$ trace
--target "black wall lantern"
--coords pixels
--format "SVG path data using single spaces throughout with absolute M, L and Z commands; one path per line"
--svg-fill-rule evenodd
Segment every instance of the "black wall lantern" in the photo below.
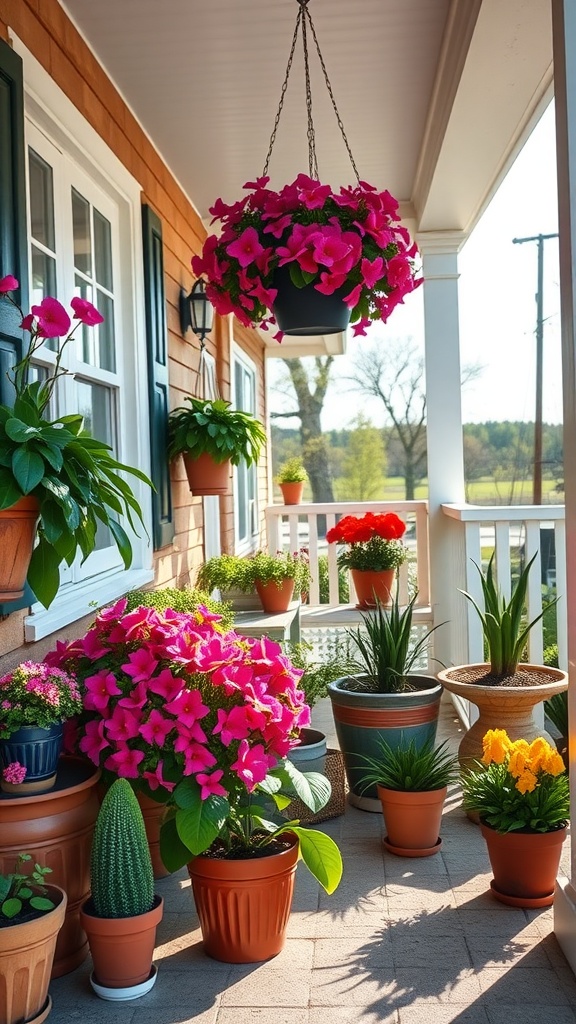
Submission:
M 198 278 L 188 296 L 182 288 L 180 294 L 180 323 L 182 335 L 190 327 L 199 338 L 202 344 L 212 328 L 214 309 L 205 292 L 205 282 Z

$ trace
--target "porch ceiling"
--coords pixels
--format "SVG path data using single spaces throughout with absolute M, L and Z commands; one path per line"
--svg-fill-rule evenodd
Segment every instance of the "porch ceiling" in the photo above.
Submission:
M 552 94 L 551 0 L 345 0 L 310 0 L 310 10 L 344 125 L 361 177 L 400 199 L 402 217 L 412 232 L 454 230 L 467 237 Z M 215 197 L 234 201 L 245 182 L 262 172 L 298 9 L 295 0 L 100 0 L 65 0 L 64 6 L 205 221 Z M 272 184 L 279 187 L 308 166 L 302 59 L 299 44 L 270 168 Z M 334 185 L 347 184 L 354 178 L 314 52 L 311 61 L 313 106 L 320 177 Z

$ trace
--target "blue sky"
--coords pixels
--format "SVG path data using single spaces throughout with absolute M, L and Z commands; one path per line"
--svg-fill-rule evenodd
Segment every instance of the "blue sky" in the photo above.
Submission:
M 533 421 L 535 404 L 535 345 L 537 269 L 537 243 L 514 244 L 511 239 L 557 233 L 557 210 L 554 113 L 552 104 L 546 111 L 458 258 L 461 275 L 459 284 L 461 364 L 480 364 L 483 369 L 479 376 L 464 387 L 462 395 L 463 422 L 482 422 L 490 419 Z M 558 242 L 554 239 L 544 242 L 544 311 L 543 414 L 545 422 L 561 423 L 562 405 L 559 304 Z M 416 345 L 424 345 L 421 289 L 394 312 L 387 327 L 372 327 L 366 339 L 350 339 L 347 354 L 337 360 L 337 375 L 344 375 L 357 349 L 377 341 L 412 338 Z M 323 414 L 323 429 L 342 427 L 342 388 L 335 385 L 326 401 Z M 362 398 L 362 411 L 380 426 L 384 421 L 380 402 L 367 403 Z M 271 392 L 271 409 L 289 408 L 277 393 Z M 283 421 L 287 427 L 298 422 Z

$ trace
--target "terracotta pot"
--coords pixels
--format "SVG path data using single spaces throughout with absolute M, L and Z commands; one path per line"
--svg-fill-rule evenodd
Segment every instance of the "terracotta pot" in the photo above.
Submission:
M 217 464 L 208 453 L 204 453 L 198 457 L 193 459 L 186 454 L 182 454 L 191 492 L 195 495 L 226 495 L 230 489 L 230 460 Z
M 441 842 L 439 836 L 443 807 L 447 792 L 447 787 L 430 791 L 414 792 L 392 790 L 378 785 L 377 789 L 382 808 L 387 833 L 384 843 L 387 849 L 399 856 L 411 856 L 422 857 L 435 854 L 440 850 Z
M 46 728 L 28 725 L 16 730 L 6 739 L 0 740 L 0 769 L 6 767 L 11 763 L 16 762 L 26 768 L 26 776 L 22 783 L 9 783 L 0 777 L 0 790 L 17 795 L 22 795 L 45 792 L 51 789 L 56 781 L 56 774 L 63 741 L 63 723 L 56 723 Z
M 382 739 L 394 748 L 402 741 L 413 741 L 419 746 L 435 741 L 442 687 L 433 676 L 415 675 L 410 677 L 417 688 L 413 691 L 395 694 L 354 691 L 345 688 L 346 678 L 338 680 L 328 685 L 339 745 L 343 753 L 349 788 L 348 801 L 363 810 L 381 813 L 381 805 L 375 785 L 366 787 L 362 781 L 366 768 L 362 758 L 366 756 L 377 758 L 380 752 L 380 743 Z
M 250 859 L 223 860 L 202 856 L 195 857 L 188 865 L 196 907 L 200 921 L 205 952 L 214 959 L 231 963 L 247 963 L 264 961 L 277 955 L 285 945 L 286 932 L 291 906 L 298 855 L 298 841 L 294 835 L 291 847 L 277 854 Z
M 65 890 L 68 898 L 64 923 L 58 937 L 52 977 L 58 977 L 73 970 L 83 962 L 88 953 L 87 939 L 79 921 L 79 907 L 88 895 L 90 886 L 89 869 L 93 830 L 99 808 L 99 803 L 96 788 L 101 772 L 83 758 L 60 758 L 55 787 L 47 793 L 19 798 L 0 793 L 0 873 L 11 872 L 18 854 L 23 851 L 31 853 L 37 862 L 53 869 L 49 879 Z
M 298 289 L 292 282 L 288 265 L 275 269 L 273 277 L 273 286 L 277 291 L 277 296 L 271 308 L 280 330 L 289 336 L 305 336 L 326 335 L 346 331 L 350 320 L 351 311 L 343 301 L 350 291 L 349 285 L 343 286 L 330 295 L 324 295 L 315 288 L 313 283 Z
M 459 673 L 472 669 L 490 670 L 488 664 L 460 666 L 440 671 L 438 677 L 445 689 L 466 699 L 478 707 L 479 717 L 463 736 L 459 746 L 459 759 L 463 768 L 481 757 L 483 750 L 482 741 L 486 732 L 491 729 L 505 729 L 511 741 L 523 738 L 529 742 L 541 735 L 554 746 L 554 739 L 534 720 L 533 709 L 537 704 L 566 689 L 568 685 L 568 675 L 559 669 L 523 664 L 518 666 L 519 670 L 536 671 L 542 675 L 542 684 L 522 687 L 506 686 L 492 686 L 459 680 Z
M 269 614 L 275 614 L 287 611 L 293 596 L 295 579 L 285 579 L 279 588 L 274 581 L 265 584 L 256 579 L 255 585 L 264 611 Z
M 58 932 L 64 923 L 67 900 L 66 893 L 57 886 L 47 885 L 48 895 L 56 905 L 52 911 L 29 921 L 0 928 L 0 1021 L 4 1024 L 20 1024 L 24 1021 L 34 1024 L 45 1020 L 51 1008 L 48 991 Z
M 22 498 L 9 508 L 0 511 L 0 601 L 9 601 L 23 597 L 25 582 L 32 553 L 38 520 L 39 504 L 35 497 L 29 496 Z
M 375 608 L 378 600 L 383 606 L 389 606 L 392 601 L 392 593 L 396 576 L 396 569 L 383 570 L 379 572 L 350 569 L 357 598 L 357 609 Z
M 552 904 L 563 842 L 566 836 L 566 827 L 546 833 L 532 833 L 512 832 L 501 834 L 481 822 L 480 827 L 486 843 L 494 877 L 491 883 L 492 893 L 498 901 L 514 906 L 532 908 L 544 907 Z
M 165 804 L 160 803 L 140 792 L 136 794 L 143 816 L 153 866 L 154 878 L 158 879 L 169 876 L 171 872 L 165 867 L 160 854 L 160 830 L 166 808 Z
M 301 503 L 304 489 L 304 481 L 296 481 L 294 482 L 282 482 L 279 484 L 283 497 L 283 501 L 285 505 L 293 505 Z
M 94 967 L 95 980 L 102 986 L 109 988 L 129 988 L 140 984 L 147 980 L 150 974 L 156 937 L 156 928 L 162 918 L 164 905 L 161 897 L 157 895 L 151 910 L 146 913 L 127 918 L 99 918 L 91 912 L 91 900 L 86 900 L 80 909 L 80 922 L 87 935 Z

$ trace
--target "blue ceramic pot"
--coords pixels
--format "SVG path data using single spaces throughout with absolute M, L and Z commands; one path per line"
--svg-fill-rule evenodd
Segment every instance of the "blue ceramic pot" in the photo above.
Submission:
M 22 792 L 32 784 L 36 793 L 53 786 L 63 741 L 63 723 L 57 723 L 45 729 L 34 726 L 24 726 L 14 732 L 6 739 L 0 740 L 0 770 L 17 761 L 26 768 L 26 776 L 24 782 L 17 788 Z M 15 792 L 17 787 L 10 785 L 10 791 Z M 2 788 L 7 789 L 6 784 L 2 782 Z

